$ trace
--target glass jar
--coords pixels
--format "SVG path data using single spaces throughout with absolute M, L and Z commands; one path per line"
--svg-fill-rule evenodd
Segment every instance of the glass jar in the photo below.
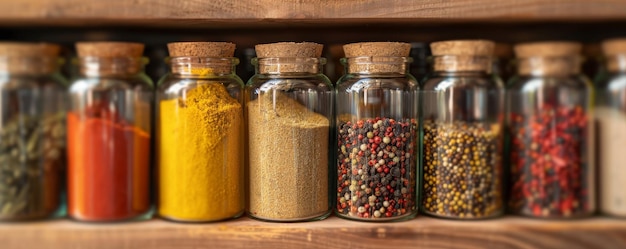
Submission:
M 427 78 L 422 92 L 423 114 L 423 149 L 422 154 L 423 182 L 421 210 L 425 213 L 438 217 L 460 219 L 478 219 L 495 217 L 503 214 L 502 175 L 502 166 L 504 115 L 504 87 L 500 79 L 491 73 L 494 43 L 490 41 L 478 40 L 436 42 L 431 44 L 434 66 L 433 73 Z
M 581 44 L 570 42 L 540 42 L 516 45 L 515 50 L 518 61 L 518 75 L 511 80 L 507 94 L 507 121 L 510 144 L 511 193 L 509 203 L 512 212 L 527 216 L 549 218 L 563 218 L 590 216 L 595 210 L 594 195 L 593 127 L 591 106 L 592 96 L 591 84 L 580 72 L 581 61 L 580 52 Z
M 44 218 L 62 214 L 61 195 L 64 179 L 63 174 L 66 166 L 65 141 L 66 81 L 58 72 L 62 61 L 58 56 L 60 49 L 58 45 L 30 43 L 0 43 L 0 88 L 2 92 L 0 130 L 0 220 L 24 220 Z
M 597 148 L 601 182 L 600 187 L 600 208 L 603 213 L 616 216 L 626 217 L 626 193 L 623 182 L 626 177 L 626 154 L 623 150 L 626 146 L 626 39 L 616 39 L 603 42 L 603 48 L 606 58 L 606 65 L 607 73 L 600 74 L 595 85 L 597 89 L 595 114 L 597 127 Z
M 150 152 L 153 87 L 151 80 L 143 72 L 148 60 L 142 57 L 143 44 L 114 42 L 94 42 L 92 43 L 76 43 L 78 57 L 75 61 L 79 69 L 79 76 L 72 81 L 69 92 L 71 101 L 68 116 L 68 213 L 72 218 L 83 221 L 115 221 L 139 218 L 147 218 L 151 217 L 150 186 Z
M 332 155 L 331 129 L 333 92 L 331 81 L 321 72 L 326 59 L 320 57 L 322 45 L 311 43 L 275 43 L 255 46 L 258 58 L 252 60 L 257 72 L 249 81 L 247 85 L 248 99 L 246 109 L 247 116 L 249 167 L 249 193 L 248 212 L 253 218 L 269 221 L 302 221 L 326 219 L 330 212 L 329 187 L 329 161 Z
M 410 43 L 383 42 L 379 43 L 357 43 L 344 45 L 345 56 L 342 60 L 347 72 L 337 83 L 336 107 L 337 151 L 336 165 L 337 178 L 335 214 L 342 218 L 365 221 L 389 221 L 410 219 L 416 215 L 416 178 L 418 147 L 418 82 L 408 71 L 411 60 L 409 56 Z
M 244 136 L 243 101 L 243 82 L 235 73 L 235 67 L 240 61 L 233 57 L 236 44 L 228 43 L 196 42 L 168 43 L 170 54 L 168 61 L 172 72 L 162 77 L 158 87 L 157 139 L 158 171 L 158 212 L 161 217 L 171 220 L 189 222 L 202 222 L 223 220 L 240 216 L 244 210 L 243 148 Z

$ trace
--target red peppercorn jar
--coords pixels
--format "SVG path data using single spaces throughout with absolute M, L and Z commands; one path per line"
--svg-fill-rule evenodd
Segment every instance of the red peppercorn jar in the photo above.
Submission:
M 507 94 L 507 116 L 508 134 L 510 141 L 510 153 L 511 189 L 509 206 L 514 213 L 528 216 L 550 218 L 562 218 L 581 217 L 590 215 L 595 211 L 594 190 L 593 129 L 591 108 L 592 94 L 591 85 L 587 78 L 580 73 L 581 63 L 580 51 L 582 45 L 572 42 L 540 42 L 515 45 L 515 52 L 518 59 L 518 75 L 511 80 Z
M 607 40 L 602 45 L 603 51 L 606 58 L 606 66 L 607 72 L 600 75 L 596 81 L 597 92 L 595 112 L 597 128 L 597 147 L 600 177 L 600 208 L 603 213 L 616 216 L 626 217 L 626 191 L 624 191 L 624 179 L 626 179 L 626 154 L 624 149 L 626 145 L 626 38 Z
M 421 208 L 423 212 L 438 217 L 461 219 L 478 219 L 498 216 L 503 213 L 502 184 L 502 133 L 504 121 L 504 85 L 498 77 L 491 74 L 494 46 L 494 42 L 483 40 L 438 41 L 430 45 L 433 55 L 433 73 L 426 79 L 422 93 L 423 113 L 423 144 L 422 161 L 423 183 Z
M 142 57 L 144 45 L 137 43 L 111 42 L 81 42 L 76 44 L 78 59 L 79 76 L 73 80 L 69 90 L 70 100 L 70 110 L 67 115 L 68 125 L 68 213 L 73 219 L 98 222 L 151 218 L 150 181 L 150 153 L 153 95 L 153 84 L 144 72 L 144 66 L 148 60 Z
M 345 56 L 342 61 L 346 68 L 346 73 L 337 83 L 336 109 L 337 149 L 337 179 L 335 212 L 339 217 L 364 221 L 388 221 L 409 219 L 417 215 L 416 202 L 416 178 L 418 147 L 418 94 L 419 86 L 416 80 L 408 71 L 411 60 L 409 53 L 411 45 L 407 43 L 387 42 L 369 42 L 344 45 Z

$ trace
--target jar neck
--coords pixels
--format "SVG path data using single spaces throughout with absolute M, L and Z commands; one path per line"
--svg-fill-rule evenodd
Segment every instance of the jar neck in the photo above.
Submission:
M 80 75 L 89 77 L 110 76 L 124 77 L 129 76 L 133 76 L 144 72 L 144 68 L 148 61 L 148 59 L 143 57 L 116 57 L 112 58 L 98 57 L 80 57 L 74 62 L 78 64 Z
M 444 55 L 440 56 L 432 56 L 433 71 L 437 73 L 462 73 L 487 74 L 491 73 L 493 62 L 492 57 L 488 56 L 460 55 Z
M 579 56 L 564 56 L 562 57 L 534 57 L 518 59 L 518 74 L 521 75 L 544 76 L 567 76 L 579 74 L 582 62 L 582 58 Z
M 607 57 L 607 62 L 606 60 L 607 65 L 607 69 L 608 71 L 613 73 L 622 72 L 622 73 L 626 72 L 626 54 L 617 54 L 619 55 L 614 55 Z
M 486 71 L 435 71 L 431 74 L 434 76 L 451 77 L 488 77 L 492 74 Z
M 361 57 L 342 58 L 340 62 L 344 65 L 347 74 L 402 74 L 400 75 L 408 74 L 409 65 L 413 60 L 409 57 L 397 57 L 375 56 L 365 56 Z
M 230 75 L 234 75 L 236 71 L 236 66 L 240 61 L 236 58 L 214 57 L 173 57 L 166 60 L 170 67 L 172 74 L 182 77 L 191 77 L 195 78 L 202 77 L 210 77 Z
M 322 73 L 322 66 L 327 63 L 325 58 L 311 58 L 289 57 L 277 57 L 273 58 L 253 58 L 252 63 L 255 67 L 257 74 L 264 74 L 277 75 L 281 74 L 302 75 L 313 75 Z
M 14 57 L 0 56 L 0 74 L 34 75 L 45 75 L 52 74 L 58 71 L 60 66 L 63 62 L 63 60 L 57 57 Z

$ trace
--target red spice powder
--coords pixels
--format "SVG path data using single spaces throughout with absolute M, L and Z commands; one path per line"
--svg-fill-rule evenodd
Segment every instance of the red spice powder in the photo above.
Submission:
M 69 112 L 68 117 L 68 189 L 69 215 L 76 219 L 90 221 L 108 221 L 128 219 L 144 214 L 150 208 L 149 185 L 149 154 L 150 138 L 148 133 L 125 123 L 115 115 L 98 115 L 92 116 L 88 113 L 82 118 L 75 113 Z

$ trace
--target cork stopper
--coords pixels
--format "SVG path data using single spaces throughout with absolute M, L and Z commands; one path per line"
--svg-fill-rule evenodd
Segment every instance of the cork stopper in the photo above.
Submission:
M 168 43 L 167 45 L 169 52 L 170 57 L 216 57 L 220 58 L 225 57 L 233 57 L 235 50 L 236 46 L 234 43 L 226 42 L 175 42 L 173 43 Z
M 105 58 L 128 57 L 142 57 L 144 48 L 144 45 L 140 43 L 122 42 L 76 42 L 76 48 L 78 57 L 101 57 Z
M 614 38 L 616 39 L 611 39 L 603 41 L 601 45 L 603 53 L 607 56 L 611 56 L 621 54 L 626 54 L 626 38 Z
M 278 42 L 280 43 L 262 44 L 255 45 L 255 49 L 259 65 L 259 73 L 267 74 L 268 73 L 316 73 L 320 71 L 319 67 L 323 48 L 323 45 L 310 42 L 303 42 L 299 43 L 291 42 Z
M 4 42 L 0 42 L 0 56 L 8 56 L 37 57 L 58 57 L 60 52 L 60 46 L 55 44 L 47 43 L 40 43 Z
M 392 57 L 405 57 L 409 56 L 411 47 L 410 43 L 392 42 L 364 42 L 358 43 L 347 44 L 343 46 L 345 55 L 347 58 L 354 57 L 368 56 L 373 57 L 379 56 Z
M 491 58 L 493 55 L 495 44 L 494 42 L 486 40 L 453 40 L 451 41 L 447 41 L 435 42 L 431 44 L 431 50 L 434 57 L 434 64 L 433 66 L 435 71 L 485 71 L 489 72 L 491 68 Z
M 448 41 L 435 42 L 430 45 L 433 56 L 452 55 L 459 55 L 482 56 L 490 56 L 493 54 L 495 43 L 491 41 L 485 40 L 454 40 Z
M 255 50 L 258 58 L 269 58 L 288 57 L 311 58 L 318 58 L 322 55 L 323 45 L 315 43 L 309 42 L 303 42 L 299 43 L 291 42 L 278 42 L 280 43 L 263 44 L 259 44 L 255 46 Z
M 46 74 L 54 72 L 58 67 L 58 60 L 56 59 L 59 55 L 60 51 L 60 46 L 55 44 L 45 43 L 0 42 L 0 72 L 4 72 L 14 74 Z
M 601 44 L 603 53 L 607 58 L 607 67 L 608 71 L 612 72 L 621 71 L 626 71 L 626 38 L 617 38 L 615 39 L 611 39 L 605 41 Z
M 170 62 L 173 73 L 200 75 L 206 76 L 220 74 L 228 74 L 232 72 L 234 54 L 236 46 L 234 43 L 226 42 L 176 42 L 167 44 L 170 57 L 172 57 Z
M 76 48 L 80 63 L 79 70 L 82 75 L 93 76 L 101 76 L 108 75 L 112 76 L 119 75 L 130 75 L 139 73 L 143 70 L 144 62 L 141 58 L 143 54 L 144 45 L 140 43 L 122 42 L 77 42 Z
M 583 46 L 580 43 L 564 41 L 549 41 L 547 42 L 541 42 L 525 43 L 519 44 L 514 47 L 515 53 L 517 58 L 544 57 L 555 57 L 572 56 L 579 55 Z
M 582 47 L 580 43 L 564 41 L 550 41 L 546 42 L 542 42 L 524 43 L 516 45 L 514 49 L 516 56 L 519 60 L 518 67 L 518 72 L 520 75 L 561 76 L 575 74 L 579 74 L 581 62 L 580 55 Z
M 410 55 L 411 45 L 410 43 L 395 42 L 363 42 L 357 43 L 347 44 L 343 46 L 344 52 L 348 62 L 348 73 L 404 73 L 406 70 L 406 61 L 398 58 L 408 57 Z M 356 58 L 358 57 L 370 57 L 368 58 Z

